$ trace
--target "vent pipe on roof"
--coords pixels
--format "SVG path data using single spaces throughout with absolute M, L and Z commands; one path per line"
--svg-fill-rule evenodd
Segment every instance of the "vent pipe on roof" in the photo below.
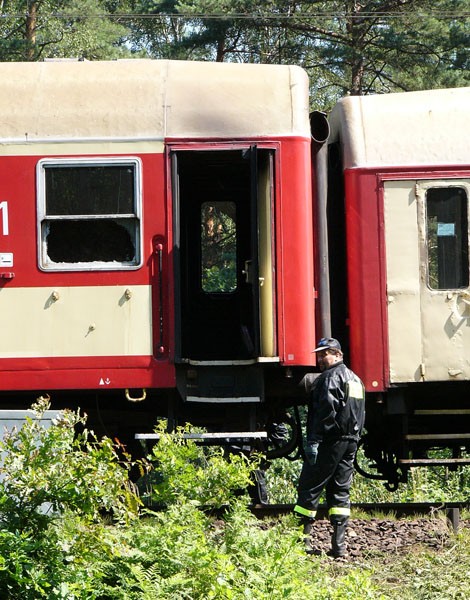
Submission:
M 327 140 L 329 136 L 330 130 L 329 124 L 325 113 L 320 111 L 314 111 L 309 115 L 311 135 L 314 148 L 314 151 L 318 151 L 323 145 Z
M 314 206 L 315 230 L 316 237 L 315 250 L 316 255 L 318 296 L 319 308 L 319 333 L 316 337 L 331 337 L 331 314 L 329 268 L 328 237 L 327 208 L 328 182 L 328 147 L 325 143 L 329 137 L 330 129 L 325 112 L 315 111 L 310 114 L 310 126 L 311 130 L 314 174 L 315 187 Z

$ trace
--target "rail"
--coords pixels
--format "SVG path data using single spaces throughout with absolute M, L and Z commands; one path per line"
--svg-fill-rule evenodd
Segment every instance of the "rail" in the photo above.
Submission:
M 371 514 L 392 514 L 397 518 L 408 516 L 429 515 L 444 512 L 454 532 L 458 533 L 461 513 L 462 510 L 470 510 L 470 501 L 468 502 L 446 503 L 431 502 L 433 503 L 351 503 L 351 513 L 353 516 L 355 511 L 359 511 Z M 269 517 L 273 517 L 293 512 L 294 504 L 255 504 L 250 507 L 252 513 L 259 518 Z M 317 518 L 322 519 L 327 518 L 328 511 L 326 505 L 320 505 L 317 511 Z

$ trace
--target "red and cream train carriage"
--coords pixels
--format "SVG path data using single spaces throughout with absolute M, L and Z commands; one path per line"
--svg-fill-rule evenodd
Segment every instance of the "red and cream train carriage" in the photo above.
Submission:
M 104 62 L 5 63 L 1 65 L 0 111 L 3 116 L 0 131 L 0 312 L 3 320 L 0 341 L 0 384 L 5 404 L 12 406 L 30 396 L 13 392 L 48 392 L 56 404 L 72 389 L 83 407 L 87 397 L 99 398 L 100 413 L 108 412 L 121 428 L 129 425 L 132 415 L 144 410 L 147 428 L 168 410 L 177 417 L 200 416 L 209 425 L 218 418 L 228 428 L 254 428 L 272 390 L 277 396 L 292 368 L 312 365 L 311 347 L 315 338 L 309 108 L 307 75 L 298 67 L 136 60 Z M 229 225 L 232 241 L 229 260 L 215 243 L 209 253 L 211 212 L 219 216 L 217 227 Z M 132 404 L 124 419 L 118 399 L 128 390 L 129 398 L 148 396 L 138 409 Z M 204 274 L 214 265 L 225 272 L 224 288 L 208 281 Z
M 470 326 L 469 224 L 470 172 L 468 137 L 470 130 L 470 88 L 344 98 L 335 107 L 330 118 L 331 132 L 329 141 L 330 171 L 329 212 L 345 217 L 346 242 L 338 249 L 334 248 L 335 232 L 330 228 L 333 264 L 347 264 L 343 277 L 332 279 L 331 294 L 340 297 L 342 290 L 347 301 L 332 314 L 333 328 L 348 339 L 351 366 L 362 376 L 368 392 L 368 434 L 365 440 L 366 451 L 393 482 L 398 468 L 405 474 L 409 466 L 470 462 L 461 452 L 470 441 Z M 434 458 L 429 449 L 445 446 L 453 448 L 454 459 Z

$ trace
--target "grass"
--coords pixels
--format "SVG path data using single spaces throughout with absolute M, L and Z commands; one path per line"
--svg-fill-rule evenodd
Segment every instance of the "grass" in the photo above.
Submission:
M 340 580 L 346 577 L 357 577 L 359 573 L 369 573 L 371 586 L 380 591 L 378 598 L 389 600 L 465 600 L 469 599 L 470 565 L 470 528 L 464 528 L 456 535 L 452 535 L 450 545 L 438 551 L 418 546 L 409 551 L 397 554 L 383 554 L 367 557 L 355 563 L 344 563 L 322 559 L 327 574 L 334 580 Z
M 443 549 L 438 552 L 425 549 L 419 547 L 409 553 L 391 558 L 385 557 L 366 567 L 374 572 L 373 579 L 382 586 L 386 598 L 405 600 L 438 600 L 465 599 L 469 598 L 470 566 L 470 529 L 466 528 L 452 538 L 449 547 Z

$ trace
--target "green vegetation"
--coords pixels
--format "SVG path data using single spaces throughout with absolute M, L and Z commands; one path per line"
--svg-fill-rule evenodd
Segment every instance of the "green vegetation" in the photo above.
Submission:
M 468 586 L 470 570 L 470 528 L 462 530 L 452 541 L 449 547 L 438 553 L 419 549 L 411 553 L 385 560 L 381 558 L 374 561 L 377 568 L 372 578 L 377 584 L 382 586 L 383 593 L 387 599 L 398 600 L 439 600 L 464 599 L 468 598 Z
M 49 58 L 71 58 L 93 60 L 137 57 L 255 63 L 299 64 L 309 72 L 314 107 L 326 110 L 345 93 L 363 94 L 469 85 L 468 1 L 464 0 L 378 0 L 372 2 L 358 2 L 351 0 L 188 0 L 78 0 L 71 2 L 60 0 L 1 0 L 0 5 L 0 61 L 34 61 Z
M 413 502 L 467 502 L 470 485 L 470 466 L 462 467 L 456 471 L 451 471 L 448 467 L 440 466 L 441 467 L 419 468 L 411 469 L 408 476 L 408 483 L 400 485 L 396 492 L 391 492 L 386 489 L 382 481 L 370 480 L 358 475 L 355 476 L 351 492 L 351 498 L 354 503 L 368 502 L 372 503 Z M 301 466 L 300 461 L 292 462 L 282 458 L 273 462 L 267 473 L 267 484 L 272 503 L 295 503 L 296 495 L 295 485 Z M 438 450 L 443 457 L 448 457 L 445 450 Z
M 202 277 L 202 288 L 206 293 L 219 292 L 230 292 L 235 290 L 237 286 L 236 255 L 236 229 L 235 206 L 234 202 L 204 202 L 201 207 L 201 255 Z
M 101 577 L 100 557 L 111 557 L 119 551 L 116 542 L 121 534 L 137 516 L 139 501 L 129 482 L 127 461 L 121 461 L 110 439 L 97 440 L 93 434 L 85 429 L 78 435 L 75 430 L 86 422 L 79 412 L 63 411 L 50 427 L 45 427 L 40 420 L 48 405 L 47 399 L 40 398 L 23 427 L 6 434 L 0 448 L 2 455 L 0 489 L 0 597 L 13 600 L 94 598 L 95 581 Z M 114 528 L 107 527 L 104 514 L 113 514 Z
M 313 600 L 403 598 L 464 598 L 470 565 L 470 541 L 468 529 L 452 539 L 452 545 L 439 553 L 417 549 L 410 562 L 408 555 L 370 557 L 358 564 L 334 563 L 325 557 L 312 559 L 304 554 L 301 529 L 293 514 L 269 524 L 255 519 L 248 510 L 248 498 L 241 490 L 245 489 L 258 463 L 241 456 L 224 457 L 220 448 L 204 448 L 183 437 L 183 429 L 174 434 L 165 433 L 163 422 L 158 428 L 161 438 L 142 467 L 142 483 L 150 505 L 164 510 L 144 508 L 128 479 L 131 459 L 106 438 L 99 440 L 85 428 L 85 418 L 79 413 L 65 411 L 47 428 L 39 420 L 49 404 L 41 398 L 21 431 L 12 430 L 0 445 L 2 460 L 0 471 L 0 598 L 15 600 L 80 600 L 231 599 L 309 599 Z M 273 490 L 285 487 L 290 473 L 275 463 L 269 472 Z M 213 511 L 223 506 L 223 517 Z

